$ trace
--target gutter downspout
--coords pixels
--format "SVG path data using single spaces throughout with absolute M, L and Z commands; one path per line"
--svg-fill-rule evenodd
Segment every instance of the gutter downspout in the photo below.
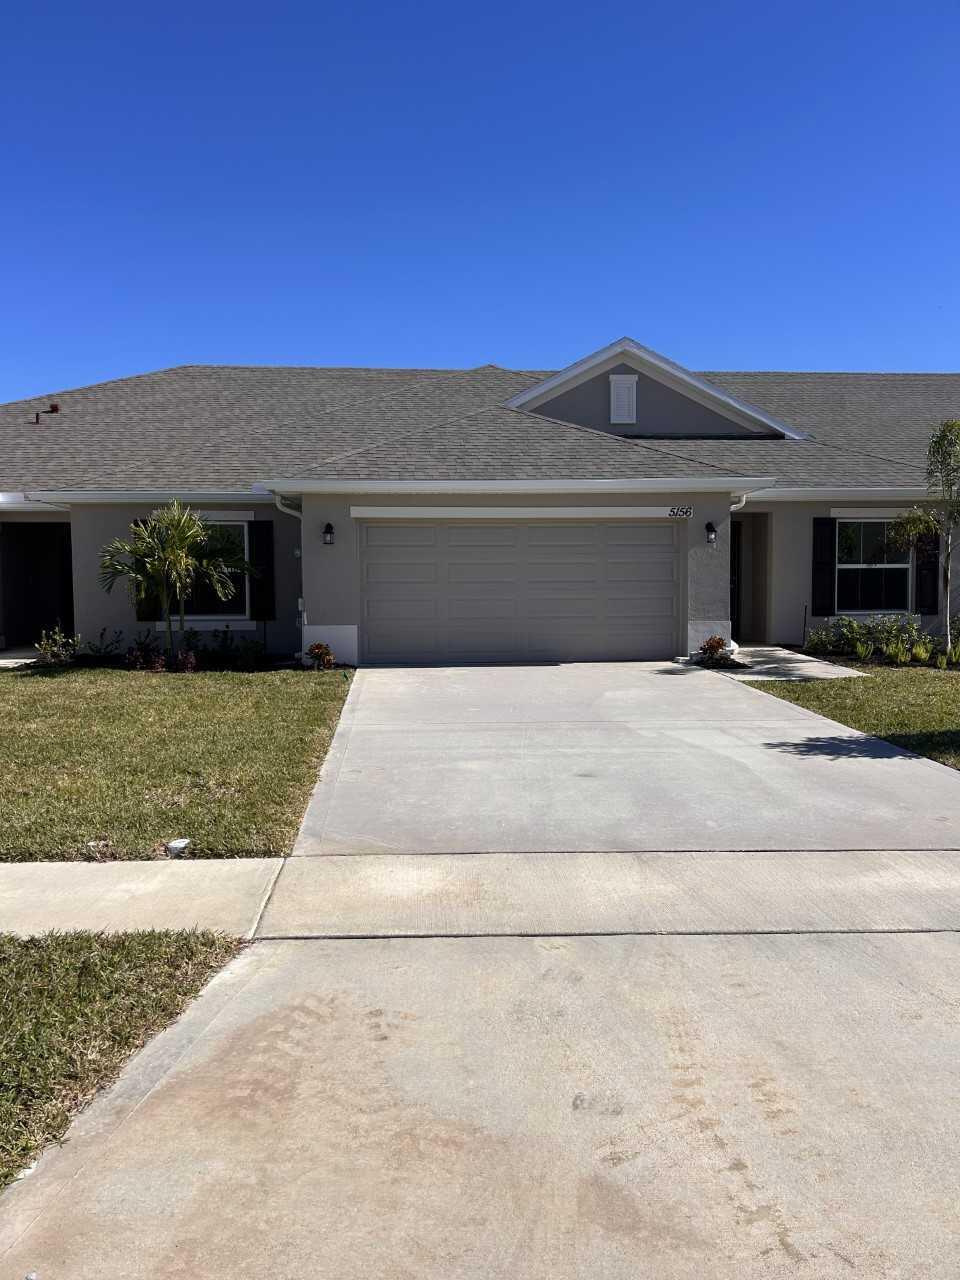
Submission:
M 302 536 L 303 514 L 302 509 L 291 505 L 285 505 L 284 495 L 274 493 L 274 504 L 277 510 L 284 514 L 295 517 L 301 524 L 301 545 L 300 552 L 301 574 L 301 593 L 303 589 L 302 574 Z M 298 617 L 299 649 L 296 656 L 302 664 L 304 645 L 304 629 L 307 622 L 304 606 L 304 599 L 302 595 L 298 598 Z
M 744 492 L 730 507 L 730 512 L 733 513 L 743 509 L 747 501 L 749 495 Z

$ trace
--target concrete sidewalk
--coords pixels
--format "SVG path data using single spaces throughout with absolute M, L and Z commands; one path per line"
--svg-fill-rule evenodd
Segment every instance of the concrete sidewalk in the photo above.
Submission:
M 960 851 L 867 851 L 729 853 L 613 853 L 445 855 L 394 855 L 290 859 L 281 872 L 256 936 L 325 938 L 696 933 L 836 932 L 914 930 L 960 930 Z
M 244 937 L 251 937 L 283 859 L 216 859 L 89 863 L 21 863 L 0 865 L 0 931 L 26 936 L 53 930 L 118 930 L 206 928 Z

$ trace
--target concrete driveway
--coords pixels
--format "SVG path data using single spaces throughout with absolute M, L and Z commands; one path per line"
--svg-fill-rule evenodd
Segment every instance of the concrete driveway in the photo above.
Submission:
M 654 666 L 360 672 L 297 854 L 283 866 L 253 942 L 72 1126 L 68 1140 L 0 1199 L 0 1275 L 48 1280 L 187 1280 L 303 1280 L 597 1280 L 780 1280 L 785 1277 L 953 1280 L 960 1270 L 956 1188 L 960 1179 L 960 777 L 713 674 Z
M 415 853 L 936 848 L 960 846 L 960 775 L 714 673 L 668 664 L 621 664 L 369 670 L 359 672 L 294 855 Z

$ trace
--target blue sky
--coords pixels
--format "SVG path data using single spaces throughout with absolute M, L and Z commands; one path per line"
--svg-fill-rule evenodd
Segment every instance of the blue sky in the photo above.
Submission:
M 694 368 L 960 369 L 960 176 L 958 172 L 960 11 L 955 3 L 567 4 L 260 4 L 45 4 L 7 10 L 0 58 L 2 309 L 0 316 L 0 400 L 186 362 L 556 367 L 626 332 Z

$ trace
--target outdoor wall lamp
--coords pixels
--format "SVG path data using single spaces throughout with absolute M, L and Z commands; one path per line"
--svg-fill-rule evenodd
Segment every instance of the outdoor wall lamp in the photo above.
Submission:
M 711 522 L 707 522 L 705 525 L 706 540 L 709 546 L 716 544 L 718 536 L 716 526 Z
M 324 545 L 333 545 L 335 541 L 335 533 L 334 526 L 328 521 L 323 528 L 322 537 L 322 541 Z

